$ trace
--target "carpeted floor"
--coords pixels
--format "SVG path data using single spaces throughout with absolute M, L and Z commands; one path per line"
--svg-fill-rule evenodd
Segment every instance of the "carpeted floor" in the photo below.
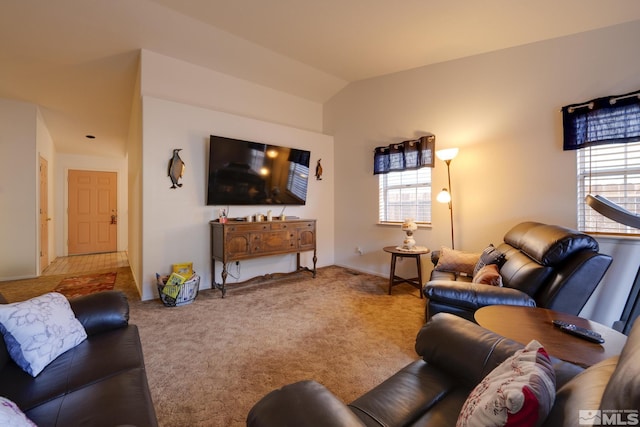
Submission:
M 247 414 L 252 405 L 269 391 L 298 380 L 315 379 L 329 388 L 343 401 L 349 402 L 417 358 L 414 349 L 415 337 L 424 320 L 424 299 L 420 299 L 417 290 L 407 285 L 394 286 L 393 295 L 387 295 L 388 279 L 355 272 L 339 267 L 320 268 L 314 280 L 307 272 L 239 288 L 230 286 L 226 298 L 221 299 L 219 291 L 203 290 L 193 304 L 180 307 L 165 307 L 158 300 L 141 302 L 134 287 L 129 268 L 119 269 L 115 288 L 127 292 L 131 306 L 131 323 L 139 326 L 150 388 L 161 427 L 204 426 L 244 426 Z M 0 289 L 10 301 L 21 300 L 16 295 L 0 283 Z

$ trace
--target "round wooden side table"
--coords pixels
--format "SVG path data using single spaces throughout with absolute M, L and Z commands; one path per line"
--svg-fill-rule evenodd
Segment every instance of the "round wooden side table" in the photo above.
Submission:
M 613 356 L 619 355 L 626 341 L 627 337 L 621 333 L 596 322 L 572 315 L 543 308 L 505 305 L 493 305 L 480 308 L 475 313 L 474 318 L 480 326 L 525 345 L 534 339 L 541 343 L 549 354 L 563 360 L 582 366 L 587 367 Z M 578 326 L 590 329 L 601 334 L 605 341 L 601 344 L 594 343 L 561 331 L 551 323 L 556 319 L 572 323 Z
M 402 283 L 407 283 L 417 288 L 420 292 L 420 298 L 423 298 L 422 289 L 423 284 L 422 279 L 421 256 L 430 252 L 428 248 L 421 247 L 417 250 L 406 250 L 399 248 L 396 246 L 387 246 L 382 249 L 386 252 L 391 253 L 392 259 L 391 257 L 390 275 L 388 293 L 390 296 L 391 294 L 392 287 Z M 406 258 L 413 258 L 416 260 L 417 272 L 417 277 L 409 278 L 404 278 L 400 277 L 395 274 L 396 264 L 397 257 Z

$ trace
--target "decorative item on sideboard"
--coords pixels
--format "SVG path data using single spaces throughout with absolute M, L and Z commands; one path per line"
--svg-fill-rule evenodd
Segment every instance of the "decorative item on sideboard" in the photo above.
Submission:
M 228 222 L 227 221 L 228 216 L 227 215 L 227 210 L 225 209 L 220 209 L 219 212 L 219 222 L 224 223 Z

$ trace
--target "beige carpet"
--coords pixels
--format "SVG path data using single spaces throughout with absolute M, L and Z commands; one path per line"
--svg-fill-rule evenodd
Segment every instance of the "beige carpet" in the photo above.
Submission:
M 306 272 L 241 289 L 234 289 L 232 284 L 226 297 L 221 300 L 219 291 L 208 290 L 201 293 L 193 304 L 170 309 L 157 302 L 133 303 L 131 321 L 140 327 L 150 387 L 161 426 L 244 426 L 247 413 L 254 403 L 271 390 L 299 380 L 314 379 L 325 385 L 344 401 L 349 402 L 416 358 L 414 348 L 415 337 L 424 320 L 424 304 L 415 288 L 403 285 L 394 288 L 392 296 L 387 295 L 387 279 L 353 272 L 339 267 L 320 268 L 314 280 Z
M 320 268 L 315 280 L 307 273 L 298 273 L 292 276 L 241 287 L 230 285 L 226 298 L 221 300 L 219 291 L 202 290 L 194 303 L 181 307 L 164 307 L 159 300 L 140 302 L 127 267 L 119 269 L 115 288 L 127 292 L 131 306 L 131 323 L 137 324 L 141 334 L 149 383 L 160 425 L 164 427 L 205 426 L 244 426 L 248 412 L 255 402 L 271 390 L 299 380 L 314 379 L 329 387 L 342 401 L 349 402 L 417 358 L 413 347 L 416 334 L 424 321 L 424 303 L 416 289 L 406 285 L 394 287 L 392 296 L 387 295 L 387 279 L 336 267 Z M 59 276 L 42 283 L 0 284 L 0 289 L 11 302 L 29 297 L 29 287 L 41 293 L 52 289 L 60 280 Z

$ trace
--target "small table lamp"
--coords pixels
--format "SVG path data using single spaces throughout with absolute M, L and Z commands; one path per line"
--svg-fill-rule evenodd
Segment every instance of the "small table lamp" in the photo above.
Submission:
M 413 237 L 413 233 L 418 227 L 412 218 L 406 218 L 402 224 L 401 229 L 407 234 L 401 246 L 402 249 L 412 250 L 415 247 L 416 243 Z

